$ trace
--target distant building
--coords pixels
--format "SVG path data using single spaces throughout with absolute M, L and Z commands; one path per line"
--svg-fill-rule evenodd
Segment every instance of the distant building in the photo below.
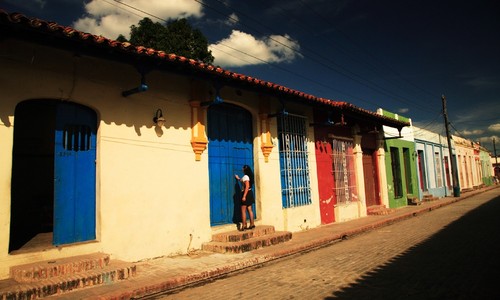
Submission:
M 420 200 L 425 195 L 431 195 L 437 197 L 449 196 L 453 194 L 451 160 L 449 156 L 449 150 L 446 136 L 413 126 L 413 131 L 416 145 L 417 167 L 417 172 L 419 179 L 419 184 Z
M 452 135 L 453 145 L 454 145 L 458 169 L 458 177 L 460 184 L 461 191 L 469 191 L 478 188 L 483 185 L 480 159 L 479 152 L 479 144 L 458 136 Z
M 384 126 L 383 130 L 385 145 L 385 158 L 389 206 L 391 208 L 396 208 L 408 205 L 409 199 L 417 198 L 419 194 L 418 187 L 418 179 L 416 169 L 416 156 L 414 136 L 412 126 L 406 127 L 399 130 Z M 386 111 L 382 109 L 378 109 L 378 113 L 384 116 L 393 118 L 397 120 L 407 122 L 411 124 L 411 119 Z

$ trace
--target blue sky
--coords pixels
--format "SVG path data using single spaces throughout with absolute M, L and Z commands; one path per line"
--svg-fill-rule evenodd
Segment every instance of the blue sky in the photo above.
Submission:
M 146 16 L 159 23 L 184 16 L 208 38 L 215 59 L 214 63 L 232 71 L 256 77 L 321 97 L 348 102 L 373 111 L 383 108 L 411 118 L 414 125 L 445 135 L 440 95 L 446 95 L 451 130 L 455 134 L 479 142 L 493 152 L 492 139 L 496 139 L 497 155 L 500 153 L 500 0 L 455 1 L 447 0 L 377 0 L 250 0 L 33 0 L 0 0 L 0 7 L 10 12 L 18 12 L 114 39 L 120 34 L 129 35 L 129 26 Z

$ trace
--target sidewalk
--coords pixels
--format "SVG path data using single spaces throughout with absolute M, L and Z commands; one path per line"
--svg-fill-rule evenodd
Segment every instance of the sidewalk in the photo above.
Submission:
M 241 254 L 226 254 L 195 252 L 191 255 L 159 258 L 153 260 L 137 263 L 137 273 L 135 277 L 112 284 L 87 288 L 52 297 L 60 299 L 127 299 L 143 297 L 164 291 L 170 290 L 216 278 L 240 270 L 270 261 L 331 244 L 364 232 L 410 218 L 459 201 L 492 189 L 500 188 L 500 184 L 465 193 L 458 197 L 447 197 L 432 201 L 424 202 L 420 205 L 403 207 L 388 215 L 367 216 L 363 218 L 341 223 L 336 223 L 294 233 L 292 239 L 285 243 L 269 247 L 262 248 Z

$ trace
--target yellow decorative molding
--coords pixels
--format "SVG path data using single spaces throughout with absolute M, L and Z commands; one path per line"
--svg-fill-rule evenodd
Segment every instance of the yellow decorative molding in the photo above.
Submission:
M 190 101 L 191 110 L 192 118 L 192 128 L 191 132 L 192 134 L 191 141 L 191 145 L 195 154 L 195 161 L 201 161 L 201 156 L 206 149 L 208 144 L 208 140 L 205 134 L 205 126 L 203 123 L 203 116 L 201 111 L 201 107 L 200 105 L 201 101 Z
M 191 145 L 195 154 L 195 159 L 196 161 L 200 161 L 201 159 L 201 154 L 206 150 L 208 142 L 208 140 L 206 139 L 193 138 L 191 141 Z
M 271 135 L 269 129 L 269 119 L 267 118 L 267 114 L 262 114 L 260 115 L 261 127 L 261 149 L 264 156 L 264 159 L 266 163 L 269 161 L 269 156 L 274 146 L 272 143 L 271 139 Z

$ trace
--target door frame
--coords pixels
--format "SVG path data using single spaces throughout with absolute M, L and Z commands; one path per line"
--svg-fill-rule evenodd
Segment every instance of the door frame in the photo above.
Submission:
M 235 104 L 225 103 L 215 105 L 209 106 L 207 110 L 207 135 L 209 140 L 208 148 L 210 210 L 210 222 L 211 226 L 225 225 L 233 223 L 236 224 L 241 221 L 240 197 L 241 189 L 240 184 L 235 178 L 235 174 L 242 176 L 242 169 L 243 165 L 249 165 L 254 171 L 253 122 L 253 117 L 249 110 Z M 257 200 L 256 186 L 253 186 L 253 192 Z M 256 219 L 256 203 L 252 208 Z
M 88 107 L 76 103 L 51 99 L 33 99 L 19 102 L 16 107 L 14 115 L 16 124 L 14 131 L 14 137 L 12 157 L 11 202 L 11 211 L 9 252 L 20 249 L 31 239 L 42 233 L 52 234 L 52 245 L 66 244 L 96 239 L 96 168 L 95 164 L 98 122 L 96 112 Z M 57 232 L 67 225 L 56 222 L 56 210 L 62 200 L 57 200 L 55 184 L 56 170 L 56 144 L 57 112 L 59 107 L 70 107 L 78 111 L 84 111 L 91 116 L 92 144 L 92 155 L 90 167 L 85 165 L 85 172 L 80 174 L 79 180 L 85 180 L 90 212 L 79 218 L 80 223 L 87 227 L 89 233 L 63 240 L 57 238 Z M 74 210 L 73 215 L 68 218 L 72 219 L 80 214 L 78 210 Z M 39 180 L 38 173 L 48 180 L 43 181 Z M 23 225 L 27 220 L 31 220 L 28 225 Z M 76 198 L 71 202 L 79 202 Z M 26 159 L 30 162 L 22 163 Z M 38 129 L 42 123 L 42 128 Z

